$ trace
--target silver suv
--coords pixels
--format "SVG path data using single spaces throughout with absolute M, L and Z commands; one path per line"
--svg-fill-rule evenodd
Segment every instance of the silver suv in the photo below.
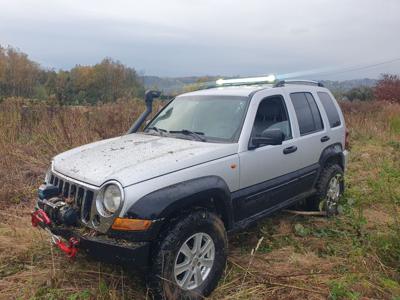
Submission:
M 330 215 L 336 213 L 339 199 L 344 190 L 343 175 L 347 162 L 345 122 L 339 106 L 330 92 L 319 83 L 307 81 L 265 83 L 261 80 L 251 83 L 247 80 L 218 80 L 220 86 L 180 95 L 170 102 L 147 124 L 142 132 L 135 133 L 151 111 L 151 101 L 159 93 L 151 91 L 146 93 L 147 110 L 132 127 L 126 135 L 85 145 L 55 156 L 43 184 L 39 189 L 38 201 L 32 216 L 32 225 L 44 228 L 61 250 L 72 258 L 82 248 L 100 260 L 132 266 L 143 271 L 155 298 L 194 299 L 209 295 L 216 286 L 223 272 L 227 256 L 227 234 L 240 230 L 280 209 L 290 206 L 302 200 Z

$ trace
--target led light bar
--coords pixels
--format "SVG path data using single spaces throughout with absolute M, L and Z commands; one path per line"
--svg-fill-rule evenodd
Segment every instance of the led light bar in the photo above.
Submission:
M 217 85 L 243 85 L 248 84 L 267 83 L 274 83 L 276 80 L 276 76 L 272 74 L 271 75 L 259 77 L 242 78 L 230 79 L 218 79 L 216 82 Z

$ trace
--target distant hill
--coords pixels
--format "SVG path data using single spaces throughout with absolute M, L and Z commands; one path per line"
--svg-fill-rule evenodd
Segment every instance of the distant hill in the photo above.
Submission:
M 158 89 L 162 91 L 166 94 L 175 94 L 179 93 L 183 91 L 185 86 L 195 83 L 207 77 L 211 79 L 216 79 L 221 77 L 219 76 L 204 76 L 200 77 L 196 76 L 180 77 L 168 77 L 148 76 L 144 76 L 143 81 L 145 88 L 154 88 Z M 372 87 L 376 84 L 377 80 L 365 78 L 366 79 L 359 79 L 340 81 L 324 80 L 320 81 L 328 88 L 333 92 L 338 93 L 343 93 L 355 87 L 364 86 Z
M 175 94 L 181 92 L 184 88 L 186 86 L 197 82 L 204 77 L 188 76 L 190 77 L 169 77 L 147 76 L 143 76 L 143 83 L 146 88 L 155 88 L 160 90 L 167 94 Z
M 377 81 L 376 79 L 372 79 L 367 78 L 363 79 L 356 79 L 350 80 L 340 81 L 322 80 L 321 82 L 329 89 L 333 92 L 336 93 L 343 93 L 348 91 L 353 88 L 363 86 L 372 87 L 376 85 Z

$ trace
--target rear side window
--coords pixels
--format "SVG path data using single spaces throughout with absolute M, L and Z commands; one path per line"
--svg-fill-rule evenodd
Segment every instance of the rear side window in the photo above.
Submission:
M 325 92 L 318 92 L 318 95 L 326 113 L 327 114 L 330 125 L 331 128 L 336 127 L 341 125 L 339 114 L 333 100 L 329 94 Z
M 317 106 L 314 98 L 311 93 L 291 93 L 290 96 L 295 110 L 299 125 L 300 133 L 302 135 L 304 135 L 319 131 L 323 129 L 323 125 L 321 117 Z

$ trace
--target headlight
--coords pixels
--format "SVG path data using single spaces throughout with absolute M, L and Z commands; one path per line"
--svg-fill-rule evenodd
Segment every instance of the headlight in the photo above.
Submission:
M 120 206 L 122 199 L 121 191 L 119 187 L 114 184 L 110 184 L 106 186 L 104 190 L 102 202 L 103 202 L 103 207 L 106 213 L 111 214 L 115 213 L 118 209 Z

